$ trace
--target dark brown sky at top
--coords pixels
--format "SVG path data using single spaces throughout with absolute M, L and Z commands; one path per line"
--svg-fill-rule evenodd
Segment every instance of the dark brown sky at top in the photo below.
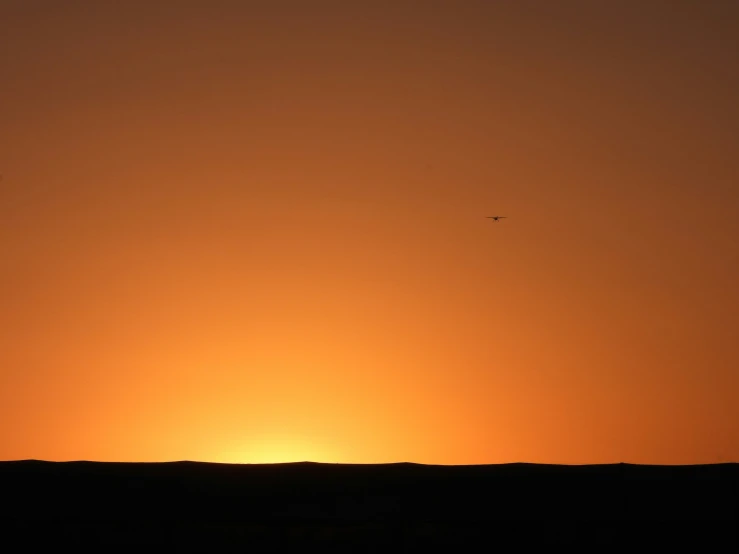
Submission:
M 707 462 L 739 457 L 739 414 L 734 391 L 739 390 L 738 178 L 739 3 L 712 1 L 360 1 L 0 1 L 0 304 L 0 418 L 17 423 L 1 432 L 0 458 L 268 461 L 291 459 L 452 463 L 625 461 L 662 463 Z M 498 214 L 510 217 L 497 224 L 484 217 Z

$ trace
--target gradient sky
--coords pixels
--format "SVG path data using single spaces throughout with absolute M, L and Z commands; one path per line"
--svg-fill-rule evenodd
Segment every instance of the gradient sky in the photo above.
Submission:
M 671 464 L 739 461 L 739 2 L 634 0 L 621 2 L 532 0 L 205 1 L 0 0 L 0 422 L 0 459 L 258 462 L 296 461 L 458 464 L 524 462 L 577 464 L 621 462 Z M 509 216 L 495 224 L 487 215 Z

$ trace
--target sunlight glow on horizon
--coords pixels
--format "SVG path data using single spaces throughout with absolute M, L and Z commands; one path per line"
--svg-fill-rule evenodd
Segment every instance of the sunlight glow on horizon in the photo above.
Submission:
M 235 445 L 229 448 L 225 448 L 222 453 L 207 458 L 211 461 L 219 463 L 252 464 L 263 464 L 305 462 L 334 463 L 335 458 L 328 449 L 305 443 L 309 442 L 291 437 L 271 437 L 267 436 L 260 440 L 253 440 L 244 445 Z

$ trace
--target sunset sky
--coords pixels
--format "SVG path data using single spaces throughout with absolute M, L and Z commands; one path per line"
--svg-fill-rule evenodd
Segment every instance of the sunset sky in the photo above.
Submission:
M 0 0 L 0 459 L 130 461 L 317 462 L 465 464 L 522 462 L 580 464 L 619 462 L 673 464 L 739 462 L 739 2 L 714 0 L 447 0 L 125 0 Z

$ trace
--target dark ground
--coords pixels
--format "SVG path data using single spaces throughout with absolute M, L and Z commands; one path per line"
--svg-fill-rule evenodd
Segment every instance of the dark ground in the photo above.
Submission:
M 234 552 L 297 551 L 315 547 L 324 552 L 411 552 L 440 547 L 465 551 L 509 551 L 543 546 L 644 548 L 698 547 L 703 552 L 739 550 L 739 464 L 688 466 L 643 466 L 626 464 L 579 466 L 560 466 L 517 464 L 477 466 L 436 466 L 409 464 L 353 465 L 303 463 L 264 465 L 236 465 L 189 462 L 153 463 L 52 462 L 30 461 L 0 462 L 0 493 L 5 541 L 20 540 L 24 551 L 33 547 L 155 547 L 181 551 Z

